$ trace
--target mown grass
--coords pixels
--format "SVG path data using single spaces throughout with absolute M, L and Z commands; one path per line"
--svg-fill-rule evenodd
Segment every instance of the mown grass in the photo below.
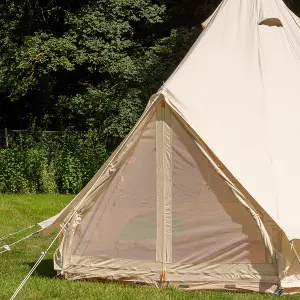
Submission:
M 209 291 L 188 291 L 173 289 L 158 289 L 142 287 L 135 287 L 118 284 L 114 284 L 94 282 L 86 282 L 82 281 L 74 282 L 63 280 L 55 277 L 52 264 L 52 256 L 54 247 L 37 269 L 17 298 L 18 299 L 41 299 L 45 300 L 50 299 L 101 299 L 114 300 L 118 299 L 127 300 L 166 300 L 170 299 L 179 300 L 197 300 L 201 299 L 210 300 L 262 300 L 273 299 L 274 295 L 265 295 L 254 293 L 240 293 Z M 72 195 L 0 195 L 0 237 L 7 233 L 9 233 L 43 220 L 57 213 L 72 199 Z M 14 247 L 12 252 L 7 252 L 0 255 L 0 300 L 9 299 L 31 268 L 40 255 L 42 251 L 46 249 L 52 238 L 36 236 L 28 240 L 19 244 Z M 287 300 L 300 299 L 299 295 L 284 296 Z M 11 242 L 16 239 L 11 238 L 6 242 Z

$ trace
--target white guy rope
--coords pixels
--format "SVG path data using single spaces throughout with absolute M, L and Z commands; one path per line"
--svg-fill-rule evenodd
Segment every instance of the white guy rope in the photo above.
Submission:
M 30 277 L 36 269 L 40 263 L 49 251 L 61 233 L 64 229 L 66 225 L 67 225 L 71 218 L 70 218 L 67 223 L 63 226 L 59 232 L 55 237 L 46 250 L 47 251 L 42 252 L 41 256 L 40 257 L 30 271 L 26 276 L 22 282 L 16 290 L 10 299 L 10 300 L 14 300 L 19 293 Z
M 0 240 L 1 241 L 7 239 L 7 238 L 15 235 L 22 232 L 30 229 L 38 225 L 33 225 L 31 226 L 30 226 L 26 228 L 20 230 L 13 233 L 7 234 L 1 237 Z
M 35 264 L 32 268 L 19 286 L 14 293 L 10 299 L 10 300 L 14 300 L 22 289 L 30 277 L 36 269 L 40 263 L 49 251 L 55 242 L 68 224 L 77 211 L 77 210 L 85 199 L 86 199 L 86 197 L 82 197 L 84 198 L 78 203 L 76 207 L 73 208 L 74 211 L 72 213 L 68 219 L 61 228 L 57 235 L 55 237 L 46 250 L 47 251 L 42 252 L 42 254 Z M 40 229 L 38 232 L 42 231 L 44 229 Z
M 294 246 L 293 241 L 290 242 L 291 246 L 291 247 L 295 253 L 296 256 L 299 262 L 300 262 L 300 258 Z
M 4 248 L 4 250 L 0 252 L 0 254 L 5 253 L 3 252 L 11 251 L 11 247 L 19 243 L 20 242 L 25 240 L 33 236 L 34 235 L 38 234 L 42 229 L 39 230 L 34 232 L 26 236 L 25 237 L 14 242 L 12 244 L 6 245 L 1 246 L 0 249 L 3 248 Z
M 42 252 L 42 254 L 30 271 L 19 286 L 10 299 L 11 300 L 15 299 L 16 297 L 19 293 L 30 277 L 40 263 L 43 259 L 47 253 L 48 252 Z

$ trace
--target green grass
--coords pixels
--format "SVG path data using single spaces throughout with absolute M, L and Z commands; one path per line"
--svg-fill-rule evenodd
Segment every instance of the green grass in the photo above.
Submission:
M 55 278 L 55 272 L 53 271 L 52 260 L 53 249 L 52 249 L 22 290 L 17 299 L 41 299 L 45 300 L 50 299 L 98 299 L 117 300 L 115 299 L 130 300 L 165 300 L 169 299 L 180 300 L 197 300 L 201 299 L 210 300 L 260 300 L 274 299 L 273 295 L 265 295 L 254 293 L 247 293 L 247 294 L 227 292 L 205 291 L 188 291 L 172 289 L 160 289 L 141 287 L 135 287 L 118 284 L 113 284 L 81 281 L 73 282 Z M 0 237 L 7 233 L 9 233 L 43 220 L 57 213 L 72 199 L 72 196 L 52 195 L 0 195 Z M 12 252 L 7 252 L 0 255 L 0 300 L 9 299 L 31 268 L 40 255 L 42 251 L 46 249 L 50 242 L 50 237 L 45 237 L 36 236 L 15 246 Z M 284 296 L 285 299 L 300 299 L 300 295 Z M 8 242 L 15 240 L 11 238 Z

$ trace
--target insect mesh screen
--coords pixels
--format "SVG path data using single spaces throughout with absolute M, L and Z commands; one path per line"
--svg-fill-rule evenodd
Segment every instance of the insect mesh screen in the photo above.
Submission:
M 173 196 L 173 236 L 172 240 L 173 246 L 172 251 L 173 262 L 198 263 L 266 263 L 266 250 L 259 231 L 251 215 L 236 198 L 223 180 L 212 167 L 202 154 L 196 144 L 173 115 L 172 120 L 173 136 L 172 135 L 173 184 L 172 190 Z
M 80 256 L 89 256 L 147 260 L 155 260 L 156 254 L 156 159 L 155 118 L 154 116 L 146 127 L 133 152 L 121 168 L 114 177 L 106 190 L 99 198 L 90 210 L 86 213 L 76 231 L 73 241 L 73 255 Z

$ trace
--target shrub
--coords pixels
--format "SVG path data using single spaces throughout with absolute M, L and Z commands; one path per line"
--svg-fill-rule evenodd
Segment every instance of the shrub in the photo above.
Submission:
M 35 130 L 22 134 L 15 134 L 10 136 L 9 148 L 0 149 L 0 193 L 78 193 L 94 174 L 107 158 L 109 153 L 99 138 L 98 134 L 95 130 L 84 133 L 68 131 L 64 132 L 45 132 Z

